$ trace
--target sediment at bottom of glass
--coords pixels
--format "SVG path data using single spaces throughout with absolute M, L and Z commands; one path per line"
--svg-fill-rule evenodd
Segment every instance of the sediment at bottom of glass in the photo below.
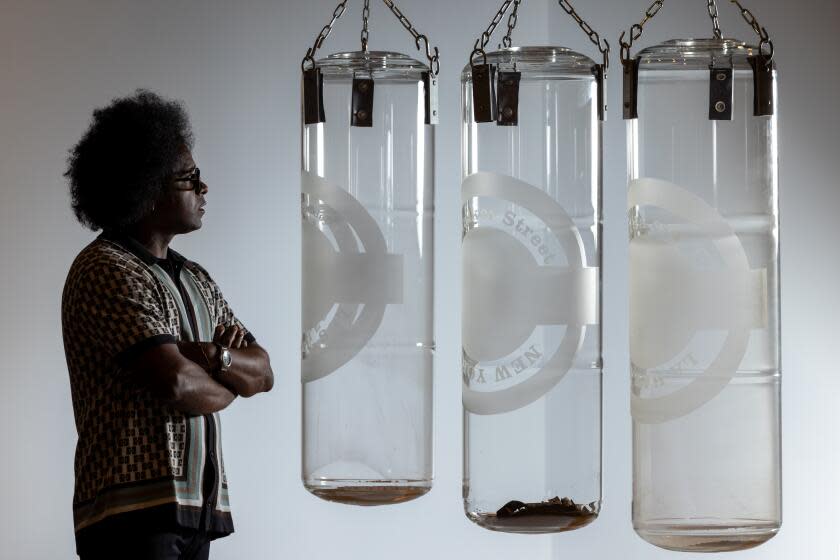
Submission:
M 661 522 L 638 524 L 633 526 L 638 535 L 646 541 L 661 548 L 675 551 L 698 552 L 719 552 L 743 550 L 759 546 L 776 535 L 780 527 L 779 523 L 771 523 L 758 521 L 727 524 L 716 523 L 712 524 L 698 523 L 688 524 L 683 520 L 675 521 L 664 520 Z
M 577 504 L 569 498 L 561 498 L 557 497 L 538 503 L 525 503 L 514 500 L 507 503 L 496 512 L 483 512 L 467 511 L 468 518 L 480 526 L 490 530 L 503 532 L 536 534 L 541 533 L 552 533 L 569 531 L 581 528 L 589 524 L 598 517 L 599 505 L 596 501 L 587 505 Z
M 356 480 L 334 479 L 319 479 L 310 481 L 304 480 L 304 486 L 309 492 L 324 500 L 352 505 L 369 506 L 397 504 L 409 501 L 420 497 L 429 492 L 432 486 L 432 480 Z

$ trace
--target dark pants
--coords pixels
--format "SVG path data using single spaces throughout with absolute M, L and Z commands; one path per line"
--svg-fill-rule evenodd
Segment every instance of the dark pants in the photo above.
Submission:
M 176 532 L 161 532 L 143 535 L 120 532 L 116 532 L 99 539 L 80 554 L 80 560 L 205 560 L 209 559 L 210 539 L 205 533 L 194 530 L 183 529 Z

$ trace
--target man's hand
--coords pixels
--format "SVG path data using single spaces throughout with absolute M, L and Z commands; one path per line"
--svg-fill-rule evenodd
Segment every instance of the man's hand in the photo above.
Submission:
M 182 355 L 199 365 L 209 373 L 214 373 L 219 365 L 218 349 L 217 343 L 229 349 L 243 349 L 248 347 L 248 343 L 244 339 L 245 331 L 234 325 L 227 327 L 221 324 L 216 327 L 212 342 L 201 342 L 197 343 L 182 341 L 177 344 Z
M 244 340 L 245 332 L 236 325 L 225 326 L 220 324 L 216 328 L 214 333 L 213 342 L 220 344 L 225 347 L 232 349 L 247 348 L 249 344 Z
M 229 326 L 219 325 L 215 329 L 213 341 L 203 347 L 212 364 L 217 364 L 219 359 L 217 344 L 223 346 L 231 350 L 231 354 L 233 359 L 231 369 L 221 374 L 214 371 L 215 379 L 221 383 L 235 394 L 244 397 L 249 397 L 259 393 L 269 391 L 273 385 L 273 373 L 270 366 L 269 355 L 255 342 L 250 345 L 245 339 L 246 331 L 234 324 Z

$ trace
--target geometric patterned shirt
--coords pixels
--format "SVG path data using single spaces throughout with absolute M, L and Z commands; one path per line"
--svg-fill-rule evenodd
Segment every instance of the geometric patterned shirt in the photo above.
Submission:
M 198 340 L 210 341 L 216 325 L 237 325 L 244 330 L 214 281 L 202 267 L 169 249 L 168 259 L 157 259 L 134 240 L 114 233 L 104 233 L 79 253 L 72 265 L 65 284 L 62 301 L 62 327 L 78 439 L 75 457 L 74 523 L 79 545 L 79 536 L 128 518 L 134 527 L 143 514 L 157 526 L 178 526 L 205 530 L 218 537 L 233 531 L 221 446 L 221 425 L 218 413 L 191 417 L 169 406 L 131 378 L 143 372 L 130 372 L 124 367 L 134 357 L 153 346 L 187 339 L 198 326 Z M 185 306 L 190 309 L 192 326 L 184 316 Z M 204 317 L 207 325 L 196 325 L 196 316 Z M 168 282 L 161 269 L 180 283 Z M 249 332 L 245 340 L 255 340 Z

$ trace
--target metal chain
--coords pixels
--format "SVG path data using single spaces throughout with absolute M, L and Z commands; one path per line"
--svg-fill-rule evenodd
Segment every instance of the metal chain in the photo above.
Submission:
M 719 21 L 718 9 L 717 7 L 716 0 L 707 0 L 708 13 L 713 23 L 713 28 L 714 38 L 718 39 L 722 39 L 722 34 Z
M 483 58 L 483 64 L 486 64 L 486 55 L 485 48 L 489 42 L 491 36 L 514 0 L 504 0 L 502 5 L 496 14 L 488 27 L 476 41 L 474 45 L 474 48 L 470 56 L 470 61 L 471 65 L 476 55 L 481 55 Z
M 766 56 L 768 66 L 772 60 L 774 53 L 774 46 L 769 37 L 769 34 L 765 28 L 761 26 L 751 11 L 743 7 L 739 0 L 729 0 L 738 7 L 744 20 L 751 26 L 760 39 L 759 49 L 759 53 Z M 765 47 L 770 50 L 765 53 Z
M 363 53 L 368 51 L 368 43 L 369 37 L 368 22 L 370 14 L 370 8 L 369 4 L 370 0 L 364 0 L 364 5 L 362 15 L 363 23 L 363 27 L 361 33 L 361 45 Z
M 331 21 L 323 27 L 316 39 L 312 47 L 307 50 L 306 54 L 301 63 L 301 67 L 305 72 L 307 62 L 314 64 L 314 56 L 317 51 L 331 32 L 334 25 L 344 12 L 346 8 L 347 0 L 342 0 L 334 10 Z
M 513 10 L 509 16 L 508 21 L 508 28 L 507 33 L 504 37 L 502 41 L 502 46 L 509 49 L 512 45 L 512 33 L 518 21 L 518 9 L 520 5 L 522 0 L 515 0 Z
M 743 18 L 760 39 L 759 48 L 759 53 L 766 57 L 767 64 L 771 63 L 774 53 L 774 46 L 766 29 L 760 25 L 753 13 L 744 7 L 739 0 L 729 0 L 738 7 Z M 619 41 L 621 45 L 621 60 L 630 60 L 630 50 L 634 42 L 641 37 L 645 24 L 656 15 L 663 6 L 664 0 L 655 0 L 647 11 L 643 20 L 638 24 L 633 25 L 630 31 L 630 42 L 625 41 L 626 32 L 622 32 Z M 715 28 L 715 38 L 722 38 L 720 30 L 715 0 L 708 0 L 709 14 L 713 21 Z
M 422 51 L 421 41 L 424 43 L 426 56 L 429 62 L 429 66 L 431 71 L 434 75 L 438 75 L 440 70 L 439 55 L 439 51 L 438 47 L 434 47 L 434 52 L 431 51 L 427 36 L 416 31 L 408 19 L 399 9 L 392 0 L 382 0 L 385 4 L 398 19 L 403 26 L 414 38 L 417 49 Z
M 602 40 L 599 34 L 585 21 L 578 15 L 574 8 L 568 0 L 559 0 L 559 4 L 562 9 L 575 20 L 582 30 L 586 33 L 589 38 L 597 47 L 603 56 L 603 61 L 604 69 L 609 68 L 609 55 L 611 48 L 608 41 L 605 39 Z
M 619 41 L 621 48 L 621 56 L 622 60 L 630 60 L 630 50 L 634 42 L 640 38 L 643 32 L 644 27 L 660 10 L 663 6 L 665 0 L 655 0 L 645 13 L 644 19 L 638 24 L 634 24 L 630 30 L 630 39 L 628 43 L 624 39 L 626 32 L 622 32 Z

